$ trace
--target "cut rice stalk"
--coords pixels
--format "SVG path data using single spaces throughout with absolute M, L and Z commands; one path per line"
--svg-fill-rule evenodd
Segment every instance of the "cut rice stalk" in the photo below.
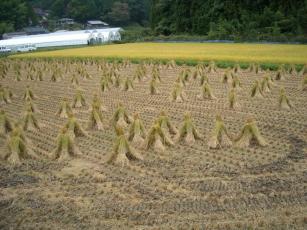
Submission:
M 60 107 L 57 112 L 56 115 L 61 117 L 62 118 L 68 118 L 70 114 L 71 116 L 73 113 L 72 109 L 67 99 L 64 99 L 61 103 Z
M 209 99 L 211 100 L 216 99 L 216 98 L 213 93 L 210 86 L 207 82 L 205 82 L 202 87 L 201 92 L 201 94 L 197 95 L 197 98 L 202 100 L 203 99 Z
M 252 89 L 251 96 L 251 97 L 255 98 L 253 97 L 258 98 L 262 98 L 264 97 L 261 89 L 261 86 L 258 80 L 256 80 Z
M 69 132 L 67 128 L 65 126 L 61 131 L 57 138 L 56 143 L 57 146 L 56 147 L 54 150 L 51 155 L 52 159 L 56 159 L 60 161 L 70 160 L 71 158 L 81 155 L 81 153 L 79 149 L 76 145 L 73 138 L 69 135 Z
M 10 134 L 7 143 L 7 151 L 1 154 L 0 152 L 0 155 L 3 159 L 14 165 L 19 165 L 21 164 L 23 159 L 36 158 L 37 158 L 37 156 L 27 145 L 24 138 L 22 133 L 18 128 L 16 129 L 14 128 L 12 132 Z
M 7 135 L 7 134 L 13 130 L 13 127 L 11 122 L 7 116 L 4 110 L 1 110 L 0 113 L 0 135 L 3 136 Z
M 145 130 L 143 123 L 139 117 L 138 113 L 134 115 L 134 120 L 130 127 L 129 132 L 128 140 L 132 143 L 132 145 L 138 148 L 142 147 L 144 145 L 144 141 L 146 137 Z
M 115 143 L 113 152 L 112 153 L 107 161 L 107 163 L 112 163 L 116 165 L 124 166 L 129 165 L 131 160 L 143 160 L 143 157 L 131 146 L 130 145 L 124 134 L 124 132 L 122 128 L 118 127 L 116 127 L 116 133 L 117 135 Z
M 119 103 L 119 105 L 113 116 L 112 121 L 113 126 L 115 127 L 119 127 L 124 129 L 125 128 L 130 124 L 131 124 L 132 120 L 129 116 L 125 108 L 122 104 L 123 103 Z
M 165 151 L 165 146 L 173 146 L 174 144 L 172 140 L 163 132 L 160 125 L 156 122 L 151 128 L 148 133 L 147 137 L 145 141 L 144 148 L 147 150 L 151 148 L 153 148 L 154 151 L 158 153 L 164 153 Z
M 184 120 L 182 124 L 178 134 L 177 137 L 175 137 L 176 142 L 183 141 L 188 145 L 190 146 L 194 144 L 196 140 L 199 140 L 203 138 L 201 136 L 196 129 L 191 117 L 190 113 L 186 113 L 184 117 Z
M 289 99 L 286 95 L 284 88 L 281 88 L 280 91 L 280 95 L 278 103 L 279 104 L 279 108 L 283 110 L 291 110 L 292 107 L 293 109 L 293 106 Z
M 216 118 L 215 126 L 213 130 L 210 138 L 208 144 L 209 148 L 213 148 L 213 149 L 232 146 L 232 141 L 230 136 L 227 131 L 226 127 L 221 117 L 221 116 L 217 115 Z
M 79 137 L 88 136 L 88 135 L 81 126 L 78 122 L 74 115 L 70 114 L 68 118 L 68 120 L 64 127 L 67 129 L 69 135 L 74 139 L 75 137 Z
M 87 104 L 83 95 L 82 94 L 81 90 L 79 88 L 76 92 L 75 96 L 73 100 L 72 107 L 75 108 L 80 108 L 87 105 Z
M 236 146 L 240 148 L 248 147 L 252 145 L 254 143 L 260 146 L 266 146 L 267 144 L 267 143 L 263 137 L 261 135 L 256 123 L 254 119 L 248 119 L 241 132 L 239 136 L 236 140 Z

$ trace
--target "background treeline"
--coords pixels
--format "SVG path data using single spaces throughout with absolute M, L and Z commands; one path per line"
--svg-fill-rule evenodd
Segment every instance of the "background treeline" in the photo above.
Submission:
M 307 41 L 307 0 L 185 0 L 1 0 L 0 9 L 0 34 L 21 29 L 26 26 L 39 24 L 41 20 L 34 12 L 33 8 L 40 8 L 49 12 L 48 20 L 54 20 L 65 17 L 69 17 L 82 24 L 91 19 L 99 19 L 107 22 L 112 26 L 122 26 L 126 31 L 123 36 L 125 41 L 163 40 L 192 40 L 196 41 L 210 39 L 248 41 Z
M 181 34 L 194 35 L 206 35 L 210 39 L 234 39 L 261 40 L 295 36 L 302 36 L 307 34 L 307 0 L 152 0 L 151 9 L 151 27 L 154 31 L 156 35 L 162 34 L 163 35 Z
M 43 9 L 47 9 L 51 11 L 50 16 L 58 18 L 69 17 L 74 19 L 78 22 L 84 23 L 88 20 L 95 19 L 100 19 L 109 22 L 114 25 L 125 26 L 130 24 L 137 23 L 143 26 L 148 21 L 150 0 L 29 0 L 33 6 L 39 7 Z

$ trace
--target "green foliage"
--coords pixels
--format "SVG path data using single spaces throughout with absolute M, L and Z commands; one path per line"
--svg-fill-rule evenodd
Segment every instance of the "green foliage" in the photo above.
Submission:
M 151 8 L 151 26 L 157 35 L 184 34 L 207 35 L 208 39 L 261 40 L 287 40 L 287 36 L 307 34 L 307 1 L 294 1 L 290 2 L 286 1 L 281 2 L 276 0 L 270 1 L 241 1 L 237 0 L 233 1 L 209 0 L 200 1 L 198 0 L 178 0 L 174 1 L 168 0 L 153 0 Z
M 2 34 L 6 32 L 11 32 L 15 30 L 18 30 L 28 25 L 30 20 L 33 24 L 37 24 L 37 19 L 30 4 L 25 0 L 1 0 L 0 9 L 0 34 Z
M 123 25 L 127 24 L 128 21 L 129 23 L 130 17 L 129 7 L 127 3 L 117 2 L 116 1 L 113 5 L 113 6 L 107 16 L 110 21 L 115 25 Z
M 57 0 L 53 1 L 47 0 L 31 0 L 32 4 L 45 9 L 51 10 L 51 16 L 55 18 L 70 17 L 76 20 L 76 21 L 84 23 L 88 20 L 95 19 L 100 19 L 105 20 L 113 25 L 123 26 L 135 23 L 141 25 L 145 25 L 148 19 L 149 9 L 149 4 L 150 0 L 121 0 L 123 1 L 115 0 Z

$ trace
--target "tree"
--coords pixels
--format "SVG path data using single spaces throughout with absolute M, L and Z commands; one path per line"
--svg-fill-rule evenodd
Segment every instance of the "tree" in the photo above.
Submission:
M 261 37 L 273 38 L 274 36 L 281 37 L 285 35 L 307 35 L 307 0 L 299 0 L 283 1 L 273 0 L 269 1 L 259 0 L 258 1 L 244 0 L 225 1 L 221 0 L 152 0 L 151 5 L 150 18 L 151 28 L 158 34 L 168 35 L 171 34 L 191 34 L 208 35 L 212 38 L 217 39 L 231 39 L 234 37 L 241 37 L 247 39 L 253 39 Z
M 130 20 L 133 22 L 136 22 L 140 24 L 143 24 L 143 22 L 146 16 L 146 8 L 143 0 L 128 0 L 127 3 L 129 7 Z
M 111 12 L 108 13 L 108 19 L 115 25 L 127 25 L 130 19 L 129 6 L 127 3 L 115 2 L 112 7 Z
M 60 18 L 61 17 L 65 16 L 66 14 L 66 10 L 67 2 L 63 0 L 55 0 L 51 6 L 51 13 L 52 15 Z
M 30 4 L 28 4 L 26 0 L 2 0 L 0 6 L 0 32 L 1 34 L 15 30 L 19 30 L 24 27 L 30 24 L 34 24 L 38 21 L 37 20 L 32 8 L 31 8 Z
M 94 0 L 71 0 L 68 5 L 67 7 L 68 9 L 68 15 L 78 21 L 82 22 L 86 22 L 86 21 L 97 17 L 96 10 L 96 5 Z

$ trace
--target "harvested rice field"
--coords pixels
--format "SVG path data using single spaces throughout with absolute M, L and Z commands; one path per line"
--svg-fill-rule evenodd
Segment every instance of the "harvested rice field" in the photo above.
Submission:
M 281 65 L 278 71 L 263 70 L 254 63 L 247 69 L 241 69 L 238 65 L 231 69 L 218 69 L 214 63 L 192 66 L 178 66 L 172 61 L 166 65 L 146 63 L 142 64 L 132 64 L 128 61 L 121 63 L 111 63 L 101 60 L 38 60 L 1 59 L 0 64 L 0 105 L 0 229 L 224 229 L 307 229 L 307 223 L 307 154 L 307 67 L 300 69 Z

